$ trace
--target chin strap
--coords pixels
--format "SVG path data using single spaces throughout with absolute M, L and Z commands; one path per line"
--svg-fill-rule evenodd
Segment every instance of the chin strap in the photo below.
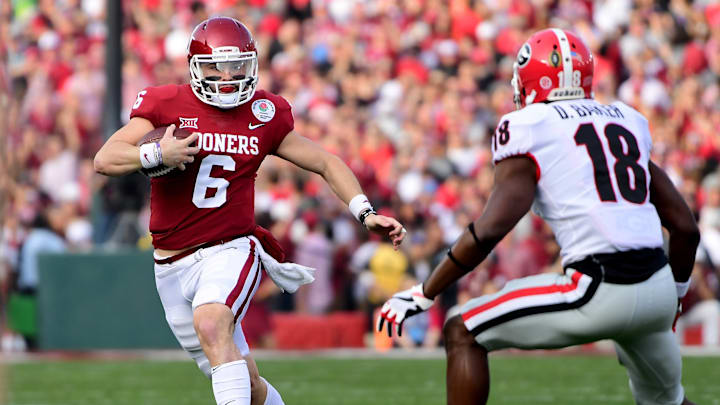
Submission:
M 212 101 L 218 103 L 220 108 L 228 109 L 235 107 L 239 97 L 239 91 L 237 92 L 214 95 L 210 97 Z M 225 104 L 231 104 L 229 105 L 223 105 Z

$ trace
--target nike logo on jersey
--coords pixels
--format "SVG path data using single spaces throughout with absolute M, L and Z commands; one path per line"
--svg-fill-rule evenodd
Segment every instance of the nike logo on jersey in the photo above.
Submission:
M 145 153 L 144 156 L 147 162 L 150 163 L 147 153 Z
M 265 125 L 265 123 L 256 124 L 254 125 L 251 123 L 248 124 L 248 129 L 253 130 Z

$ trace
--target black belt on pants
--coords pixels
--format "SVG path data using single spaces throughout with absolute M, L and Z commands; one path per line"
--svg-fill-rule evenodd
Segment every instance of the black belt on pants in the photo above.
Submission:
M 669 262 L 662 248 L 645 248 L 643 249 L 609 253 L 594 254 L 588 256 L 582 260 L 565 265 L 564 269 L 571 268 L 594 278 L 600 278 L 605 282 L 616 284 L 635 284 L 646 280 L 651 277 L 654 273 L 665 266 Z

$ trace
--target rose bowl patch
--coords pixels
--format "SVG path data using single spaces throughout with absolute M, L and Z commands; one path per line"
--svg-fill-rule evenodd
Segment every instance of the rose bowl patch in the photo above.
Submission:
M 274 116 L 276 110 L 274 104 L 270 100 L 266 99 L 258 99 L 253 102 L 251 107 L 253 115 L 261 122 L 269 122 Z

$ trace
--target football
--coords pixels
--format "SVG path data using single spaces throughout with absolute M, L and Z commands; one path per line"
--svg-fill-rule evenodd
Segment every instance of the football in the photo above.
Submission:
M 156 128 L 146 134 L 137 144 L 137 147 L 148 143 L 158 142 L 163 136 L 167 128 L 166 126 Z M 176 169 L 173 167 L 169 167 L 163 164 L 149 169 L 141 168 L 139 171 L 149 177 L 157 177 L 165 175 Z M 178 139 L 183 139 L 191 135 L 192 132 L 184 128 L 180 129 L 176 128 L 174 132 L 174 137 Z M 194 142 L 191 146 L 195 146 Z

